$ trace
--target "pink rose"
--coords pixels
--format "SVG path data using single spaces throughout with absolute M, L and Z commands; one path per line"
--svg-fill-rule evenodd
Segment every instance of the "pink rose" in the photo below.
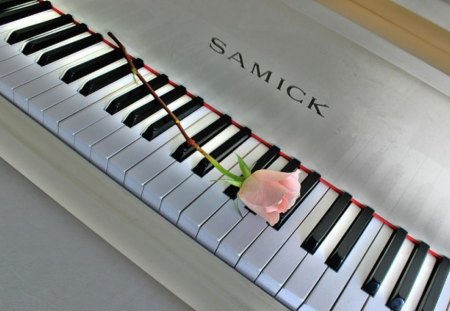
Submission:
M 289 173 L 267 170 L 258 170 L 249 176 L 243 183 L 237 195 L 245 205 L 267 221 L 272 226 L 278 222 L 280 213 L 284 213 L 291 208 L 300 194 L 299 171 Z

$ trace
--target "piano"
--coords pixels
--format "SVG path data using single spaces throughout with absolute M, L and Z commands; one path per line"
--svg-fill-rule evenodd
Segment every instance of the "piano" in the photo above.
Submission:
M 204 1 L 66 1 L 8 0 L 0 1 L 0 91 L 3 97 L 0 107 L 0 155 L 99 235 L 195 309 L 204 310 L 448 310 L 450 297 L 449 249 L 450 217 L 448 210 L 450 171 L 450 150 L 446 142 L 450 136 L 450 104 L 446 70 L 428 64 L 355 25 L 348 30 L 349 21 L 314 1 L 297 2 L 288 0 Z M 273 228 L 240 205 L 241 217 L 233 205 L 236 191 L 220 182 L 220 174 L 211 168 L 200 155 L 187 148 L 171 121 L 154 104 L 151 97 L 133 78 L 124 60 L 104 35 L 111 29 L 126 45 L 140 71 L 181 119 L 186 129 L 227 167 L 237 172 L 236 152 L 257 168 L 301 171 L 302 193 L 295 207 Z M 354 42 L 371 42 L 377 55 Z M 390 62 L 400 58 L 398 67 Z

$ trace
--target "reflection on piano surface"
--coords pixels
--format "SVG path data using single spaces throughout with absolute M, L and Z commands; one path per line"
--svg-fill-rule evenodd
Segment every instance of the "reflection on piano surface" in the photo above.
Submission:
M 237 192 L 216 181 L 222 176 L 186 144 L 174 125 L 142 86 L 136 84 L 119 52 L 98 34 L 89 31 L 87 26 L 53 8 L 51 2 L 32 0 L 0 1 L 0 91 L 6 98 L 189 236 L 289 309 L 344 310 L 414 310 L 446 310 L 450 298 L 449 249 L 445 239 L 450 217 L 442 203 L 448 198 L 449 164 L 449 149 L 435 141 L 450 137 L 448 98 L 370 54 L 334 34 L 277 2 L 263 1 L 267 8 L 253 7 L 250 0 L 241 5 L 243 11 L 250 6 L 257 13 L 245 15 L 240 11 L 233 12 L 234 21 L 227 21 L 229 10 L 239 8 L 237 3 L 219 6 L 224 13 L 214 25 L 233 24 L 235 29 L 220 34 L 224 41 L 210 41 L 221 32 L 214 27 L 204 28 L 210 18 L 199 8 L 199 21 L 193 19 L 186 7 L 157 2 L 140 16 L 157 19 L 151 31 L 164 33 L 145 43 L 153 45 L 147 54 L 172 53 L 170 46 L 176 51 L 155 64 L 157 68 L 167 68 L 166 74 L 173 72 L 200 90 L 206 85 L 205 95 L 227 104 L 219 108 L 268 136 L 295 155 L 305 155 L 305 161 L 337 184 L 341 183 L 362 202 L 365 198 L 376 211 L 329 183 L 316 172 L 254 135 L 248 127 L 239 126 L 229 115 L 220 113 L 164 74 L 157 73 L 138 58 L 134 61 L 137 68 L 180 119 L 190 135 L 227 168 L 238 173 L 236 152 L 256 169 L 265 168 L 288 171 L 301 168 L 302 193 L 294 208 L 273 228 L 242 207 L 243 219 L 232 205 Z M 128 11 L 118 10 L 122 4 L 114 2 L 101 18 L 116 20 L 117 13 L 125 19 L 138 7 L 138 1 L 132 1 Z M 180 18 L 171 26 L 164 19 L 158 20 L 156 9 Z M 237 42 L 248 54 L 235 50 L 221 58 L 229 46 L 229 42 Z M 243 55 L 267 56 L 267 62 L 244 61 Z M 193 55 L 192 63 L 182 64 L 178 61 L 182 55 Z M 355 91 L 364 91 L 355 99 L 345 79 L 350 79 Z M 132 32 L 119 30 L 126 42 L 134 39 Z M 277 56 L 293 57 L 292 63 L 278 63 Z M 440 255 L 430 250 L 427 243 L 414 240 L 405 230 L 412 232 L 415 238 L 428 242 Z M 284 73 L 271 80 L 273 67 Z M 421 101 L 426 98 L 434 101 L 432 109 Z M 192 79 L 177 70 L 189 68 Z M 286 20 L 272 23 L 273 13 Z M 247 31 L 252 42 L 239 42 L 238 38 L 246 38 Z M 319 50 L 329 44 L 335 44 L 337 49 Z M 252 43 L 266 48 L 261 52 L 251 47 Z M 339 54 L 338 64 L 334 64 L 333 52 Z M 393 226 L 379 214 L 401 226 Z M 337 84 L 336 88 L 324 89 L 330 83 Z M 75 12 L 84 5 L 73 4 Z M 89 7 L 84 14 L 89 24 Z M 330 108 L 322 115 L 317 109 Z M 300 67 L 305 74 L 295 76 Z M 355 52 L 359 59 L 345 53 Z M 185 9 L 186 15 L 174 14 Z M 296 85 L 284 81 L 300 81 Z M 286 102 L 286 93 L 293 101 Z M 272 128 L 263 130 L 268 122 Z

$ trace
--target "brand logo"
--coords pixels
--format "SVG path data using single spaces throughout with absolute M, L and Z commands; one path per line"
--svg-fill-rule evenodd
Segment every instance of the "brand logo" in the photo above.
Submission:
M 304 106 L 319 116 L 325 118 L 324 113 L 329 107 L 328 105 L 319 103 L 318 99 L 296 85 L 289 83 L 281 76 L 275 77 L 272 70 L 263 70 L 261 64 L 255 61 L 251 63 L 244 61 L 244 57 L 242 53 L 238 51 L 228 52 L 227 49 L 227 43 L 216 37 L 212 37 L 209 46 L 212 50 L 218 54 L 223 55 L 229 60 L 245 70 L 249 70 L 251 74 L 263 80 L 269 85 L 274 86 L 278 91 L 283 92 L 292 100 Z

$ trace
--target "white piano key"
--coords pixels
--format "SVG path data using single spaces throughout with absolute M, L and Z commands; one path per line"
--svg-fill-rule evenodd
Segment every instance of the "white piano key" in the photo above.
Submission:
M 0 26 L 0 32 L 4 37 L 5 42 L 12 31 L 24 28 L 28 26 L 40 23 L 48 20 L 56 18 L 60 16 L 56 11 L 52 10 L 49 10 L 42 12 L 8 23 Z
M 234 227 L 241 219 L 247 215 L 248 211 L 240 202 L 229 199 L 229 197 L 222 193 L 216 200 L 211 202 L 217 212 L 202 225 L 196 237 L 196 240 L 212 252 L 216 252 L 218 245 L 222 240 Z M 218 221 L 222 219 L 222 223 Z M 237 211 L 238 208 L 240 212 Z
M 127 61 L 124 59 L 120 59 L 106 66 L 102 67 L 102 68 L 91 73 L 68 84 L 69 85 L 78 90 L 81 89 L 84 84 L 90 80 L 99 76 L 103 74 L 111 71 L 123 65 L 127 64 Z
M 268 225 L 262 217 L 252 213 L 247 213 L 231 231 L 221 240 L 215 254 L 231 265 L 231 266 L 235 266 L 241 256 L 245 251 L 257 238 Z M 285 162 L 280 162 L 278 158 L 270 167 L 270 169 L 277 170 L 281 170 L 285 164 Z
M 16 104 L 24 109 L 28 109 L 28 101 L 32 98 L 42 93 L 63 83 L 58 77 L 55 78 L 53 73 L 49 73 L 14 89 L 14 94 L 13 100 Z M 89 35 L 89 32 L 72 38 L 64 41 L 51 47 L 27 56 L 20 54 L 16 57 L 30 59 L 34 56 L 39 53 L 35 59 L 35 60 L 44 52 L 60 46 L 85 37 Z M 76 80 L 72 85 L 67 85 L 67 87 L 71 88 L 74 95 L 79 87 Z
M 296 309 L 301 305 L 325 271 L 327 267 L 325 261 L 343 236 L 348 228 L 356 217 L 360 209 L 356 205 L 351 204 L 340 218 L 313 256 L 308 254 L 291 276 L 281 290 L 277 294 L 277 299 L 291 308 Z M 329 202 L 330 206 L 333 202 Z
M 141 133 L 142 133 L 152 124 L 156 121 L 167 115 L 167 112 L 163 109 L 161 109 L 155 113 L 147 118 L 136 124 L 132 127 L 134 128 Z M 172 112 L 184 105 L 191 101 L 192 99 L 189 95 L 184 95 L 182 96 L 176 100 L 168 104 L 168 106 Z M 167 85 L 160 89 L 165 91 L 160 93 L 163 94 L 172 89 L 172 87 L 169 89 Z M 124 116 L 123 121 L 126 117 Z M 118 117 L 120 116 L 119 114 Z
M 21 54 L 21 52 L 26 43 L 27 43 L 35 38 L 31 38 L 21 42 L 11 45 L 6 45 L 0 48 L 0 60 L 3 65 L 12 63 L 13 64 L 21 65 L 25 59 L 27 59 L 35 63 L 43 53 L 72 42 L 86 37 L 90 35 L 88 32 L 85 32 L 57 43 L 28 55 Z M 61 28 L 65 28 L 68 26 L 64 26 Z M 55 32 L 53 31 L 47 32 L 49 33 Z
M 6 42 L 8 34 L 10 33 L 7 32 L 2 32 L 4 33 L 0 33 L 0 48 L 7 45 L 9 44 Z
M 140 137 L 140 133 L 129 128 L 125 126 L 121 126 L 118 130 L 113 133 L 97 143 L 91 148 L 90 158 L 92 162 L 96 164 L 96 166 L 105 171 L 106 171 L 109 159 L 135 141 Z
M 194 200 L 205 190 L 210 187 L 217 181 L 217 185 L 219 188 L 226 183 L 218 180 L 219 178 L 226 178 L 218 170 L 214 169 L 202 177 L 192 174 L 180 185 L 175 189 L 166 197 L 161 201 L 160 213 L 164 215 L 169 215 L 170 219 L 175 223 L 179 220 L 180 214 L 186 206 Z M 256 156 L 255 153 L 263 148 L 257 148 L 256 152 L 252 150 L 258 142 L 253 139 L 249 139 L 237 148 L 234 153 L 225 158 L 221 163 L 225 168 L 229 169 L 232 167 L 231 171 L 236 174 L 241 174 L 237 164 L 236 154 L 239 154 L 251 163 Z M 186 233 L 192 236 L 195 236 L 196 226 L 186 223 Z M 183 195 L 187 196 L 187 200 L 183 200 Z M 206 193 L 211 193 L 211 188 L 209 188 Z M 189 194 L 186 194 L 186 191 L 193 191 Z M 178 202 L 182 204 L 174 204 Z M 250 151 L 252 152 L 248 155 Z
M 56 87 L 62 83 L 58 78 L 58 77 L 51 73 L 50 73 L 20 86 L 14 89 L 13 96 L 13 101 L 24 110 L 29 111 L 29 100 L 34 97 L 48 90 L 52 90 Z M 54 96 L 49 96 L 51 99 L 50 103 L 52 103 L 56 100 Z M 71 92 L 75 95 L 75 90 Z M 51 95 L 55 95 L 52 92 Z
M 276 255 L 272 259 L 254 282 L 268 293 L 273 296 L 277 293 L 295 269 L 305 257 L 307 253 L 303 248 L 299 247 L 300 243 L 293 234 L 287 241 Z
M 136 83 L 134 83 L 129 86 L 125 88 L 123 88 L 119 91 L 116 94 L 114 98 L 118 97 L 142 85 L 142 82 L 138 79 L 134 81 Z M 145 80 L 149 81 L 150 80 L 156 77 L 156 75 L 151 72 L 149 72 L 149 74 L 145 76 L 143 76 Z M 104 110 L 110 105 L 113 98 L 112 97 L 111 101 L 106 102 L 105 101 L 104 106 L 98 107 L 99 108 L 102 110 Z M 158 94 L 160 94 L 159 91 L 162 88 L 166 87 L 166 85 L 154 91 Z
M 47 68 L 50 70 L 58 69 L 58 74 L 59 72 L 61 78 L 65 72 L 69 69 L 80 64 L 99 56 L 109 52 L 113 49 L 104 42 L 99 42 L 74 53 L 73 53 L 51 63 L 41 67 L 42 68 Z
M 120 183 L 124 183 L 125 175 L 127 171 L 154 151 L 178 135 L 179 135 L 179 129 L 175 126 L 173 126 L 154 139 L 149 141 L 143 138 L 138 139 L 109 159 L 107 167 L 107 173 L 117 181 Z M 182 126 L 187 129 L 193 124 L 203 118 L 208 114 L 216 115 L 205 107 L 202 107 L 181 121 Z
M 321 200 L 320 203 L 315 206 L 300 225 L 298 229 L 294 235 L 297 235 L 301 243 L 305 240 L 315 227 L 332 205 L 338 197 L 340 195 L 335 190 L 330 188 L 326 188 L 327 192 Z M 324 184 L 319 184 L 323 190 L 324 188 Z
M 91 149 L 90 160 L 97 165 L 96 166 L 105 171 L 106 171 L 109 158 L 110 158 L 125 147 L 133 140 L 133 141 L 139 138 L 143 131 L 151 124 L 160 119 L 167 114 L 165 110 L 162 109 L 131 128 L 124 125 L 120 129 L 104 139 L 93 145 Z M 185 104 L 192 99 L 186 95 L 167 105 L 173 111 Z M 122 135 L 125 131 L 128 135 Z M 123 131 L 119 130 L 123 129 Z
M 251 244 L 268 225 L 260 216 L 249 213 L 248 212 L 235 228 L 220 242 L 215 255 L 217 255 L 230 265 L 234 267 L 237 263 L 240 257 Z
M 330 190 L 325 184 L 319 183 L 308 196 L 299 208 L 305 210 L 306 218 L 301 219 L 301 224 L 292 235 L 288 237 L 286 242 L 274 256 L 263 270 L 256 280 L 256 284 L 259 285 L 272 295 L 276 294 L 303 259 L 307 253 L 304 249 L 300 247 L 303 240 L 313 228 L 307 225 L 309 219 L 314 218 L 313 215 L 318 214 L 322 215 L 325 211 L 322 214 L 315 211 L 325 210 L 331 203 L 335 196 L 335 192 Z
M 227 179 L 218 170 L 214 169 L 202 178 L 194 174 L 188 178 L 185 182 L 163 200 L 161 210 L 171 209 L 176 210 L 181 214 L 177 222 L 177 226 L 192 237 L 196 236 L 200 227 L 215 211 L 218 207 L 214 202 L 214 198 L 218 193 L 222 193 L 229 184 L 223 181 L 214 182 L 219 178 Z M 250 138 L 245 142 L 233 153 L 228 156 L 223 162 L 225 168 L 229 169 L 232 167 L 231 172 L 237 175 L 241 174 L 240 168 L 237 164 L 237 159 L 236 154 L 241 155 L 250 167 L 266 152 L 268 148 L 260 143 L 254 138 Z
M 128 117 L 130 113 L 143 106 L 148 104 L 150 102 L 154 101 L 154 97 L 149 94 L 125 108 L 112 115 L 112 117 L 122 122 Z M 133 126 L 133 128 L 137 128 L 141 131 L 145 130 L 146 126 L 150 125 L 152 123 L 157 120 L 162 116 L 166 114 L 164 110 L 160 109 L 159 111 L 143 120 Z M 188 102 L 191 98 L 187 95 L 184 95 L 168 105 L 171 110 L 177 109 L 175 107 L 180 107 L 180 103 L 182 105 Z M 171 84 L 167 84 L 155 91 L 159 97 L 163 95 L 174 89 L 174 88 Z M 150 124 L 145 121 L 150 119 Z
M 23 56 L 34 59 L 35 62 L 40 58 L 42 54 L 46 52 L 79 40 L 87 37 L 91 35 L 89 32 L 84 32 L 56 43 L 52 45 L 30 54 Z M 17 55 L 21 54 L 23 49 L 27 43 L 35 39 L 37 39 L 53 33 L 58 31 L 63 30 L 75 25 L 73 24 L 68 24 L 70 25 L 65 25 L 47 32 L 18 43 L 8 46 L 13 50 L 17 51 Z
M 44 114 L 48 109 L 53 107 L 63 101 L 75 95 L 83 96 L 78 94 L 76 89 L 73 87 L 68 87 L 66 83 L 61 83 L 55 87 L 45 92 L 34 97 L 29 101 L 28 108 L 30 115 L 31 115 L 38 120 L 43 123 L 55 133 L 58 132 L 55 130 L 56 126 L 50 126 L 51 123 L 47 120 L 47 125 L 44 118 Z M 96 100 L 99 95 L 101 96 L 101 93 L 95 93 L 86 97 L 78 98 L 77 103 L 82 102 L 87 102 Z M 105 50 L 102 50 L 97 53 L 93 53 L 89 55 L 90 56 L 84 60 L 87 61 L 98 56 L 103 54 Z
M 76 62 L 81 59 L 85 61 L 102 54 L 110 49 L 105 43 L 101 42 L 70 55 L 45 66 L 40 66 L 36 62 L 0 79 L 1 92 L 9 98 L 12 98 L 14 89 L 33 80 L 53 71 L 54 79 L 58 79 L 65 70 L 67 70 L 68 66 L 74 66 Z M 90 57 L 87 55 L 93 55 Z
M 178 162 L 174 161 L 169 167 L 157 175 L 156 178 L 151 177 L 144 187 L 142 195 L 142 199 L 147 203 L 159 210 L 162 199 L 172 190 L 192 174 L 193 174 L 192 169 L 199 161 L 203 159 L 203 156 L 197 151 L 182 162 Z M 203 147 L 204 150 L 209 153 L 218 147 L 224 142 L 238 132 L 239 130 L 236 126 L 230 125 L 207 143 Z M 173 222 L 175 221 L 178 215 L 170 212 L 164 215 L 164 211 L 160 211 L 164 216 Z M 154 164 L 158 162 L 158 158 L 153 156 L 152 156 Z M 165 157 L 170 157 L 170 154 L 166 154 Z
M 428 252 L 424 261 L 415 281 L 410 293 L 407 298 L 405 303 L 402 308 L 402 310 L 416 310 L 417 307 L 423 292 L 427 284 L 429 278 L 433 270 L 434 266 L 436 262 L 436 258 Z
M 372 218 L 346 259 L 340 268 L 338 272 L 328 268 L 323 276 L 314 288 L 304 303 L 304 304 L 317 310 L 330 310 L 348 281 L 355 270 L 358 264 L 366 253 L 369 247 L 375 239 L 382 226 L 382 222 L 375 218 Z
M 201 227 L 196 238 L 200 243 L 213 252 L 215 253 L 220 243 L 235 226 L 241 221 L 243 217 L 245 218 L 248 212 L 241 202 L 230 200 L 228 196 L 219 191 L 209 201 L 213 202 L 211 208 L 217 210 Z M 237 212 L 236 206 L 238 206 L 241 213 Z M 204 198 L 205 202 L 209 202 L 207 198 Z M 208 191 L 205 195 L 209 195 Z
M 68 144 L 73 145 L 75 141 L 75 135 L 79 132 L 94 124 L 98 121 L 108 116 L 107 113 L 101 109 L 88 109 L 97 104 L 102 105 L 103 100 L 93 103 L 87 100 L 80 100 L 81 95 L 77 96 L 78 94 L 59 102 L 60 103 L 55 106 L 45 110 L 43 112 L 45 122 L 54 133 L 55 129 L 58 136 Z
M 125 120 L 129 114 L 140 107 L 145 105 L 150 102 L 154 100 L 153 95 L 149 94 L 128 106 L 112 115 L 112 117 L 117 119 L 121 121 L 121 122 Z M 170 91 L 174 89 L 174 88 L 175 87 L 168 83 L 155 91 L 158 96 L 161 96 Z M 181 99 L 186 101 L 186 100 L 190 99 L 189 96 L 185 95 L 178 99 L 179 101 L 182 97 L 184 99 Z M 135 86 L 141 85 L 136 83 Z M 105 114 L 109 115 L 105 110 Z M 170 104 L 171 106 L 174 102 Z M 139 122 L 142 123 L 143 121 Z
M 369 297 L 363 309 L 367 311 L 370 310 L 376 311 L 381 310 L 390 310 L 386 306 L 387 301 L 411 253 L 415 245 L 410 241 L 406 239 L 402 245 L 388 272 L 379 289 L 375 297 Z
M 44 119 L 47 119 L 47 123 L 51 122 L 57 126 L 57 133 L 62 139 L 70 144 L 74 144 L 74 138 L 75 134 L 93 124 L 103 118 L 111 115 L 105 110 L 112 100 L 138 86 L 134 81 L 133 81 L 118 89 L 113 85 L 105 87 L 105 90 L 112 90 L 112 92 L 100 100 L 93 102 L 93 96 L 84 97 L 78 94 L 61 102 L 56 106 L 45 111 L 44 114 Z M 153 76 L 153 74 L 146 72 L 148 71 L 144 68 L 140 70 L 145 79 Z M 56 127 L 52 126 L 50 127 L 53 129 Z
M 72 55 L 64 58 L 59 61 L 47 66 L 42 67 L 34 63 L 1 79 L 1 83 L 8 87 L 8 92 L 13 93 L 15 89 L 31 81 L 35 81 L 41 77 L 45 76 L 45 84 L 52 85 L 56 84 L 56 86 L 51 88 L 44 92 L 30 99 L 28 103 L 28 110 L 31 116 L 42 122 L 44 110 L 77 93 L 76 89 L 65 84 L 60 80 L 60 76 L 64 71 L 80 62 L 80 58 L 85 62 L 108 51 L 104 43 L 101 43 L 79 51 L 88 56 L 81 58 L 83 54 Z
M 39 39 L 47 36 L 52 34 L 66 29 L 75 26 L 74 22 L 69 24 L 63 25 L 45 32 L 43 33 L 38 34 L 27 39 L 21 42 L 16 43 L 10 46 L 17 48 L 19 52 L 22 52 L 26 44 L 27 43 L 36 39 Z M 28 55 L 33 55 L 36 57 L 40 56 L 42 52 L 52 48 L 48 47 L 39 51 Z M 59 43 L 55 43 L 54 48 L 58 47 Z M 72 40 L 66 42 L 70 42 L 73 40 L 70 38 L 65 40 Z M 89 35 L 86 33 L 84 34 L 80 34 L 86 36 Z
M 125 186 L 133 193 L 140 197 L 144 186 L 150 178 L 161 172 L 164 168 L 173 163 L 174 159 L 170 156 L 176 149 L 181 144 L 185 141 L 184 137 L 179 133 L 177 136 L 170 140 L 170 141 L 138 163 L 126 172 L 125 177 Z M 188 135 L 191 137 L 219 118 L 218 114 L 208 114 L 207 116 L 194 124 L 187 131 Z M 154 162 L 154 158 L 158 159 L 156 163 Z
M 86 37 L 91 35 L 88 30 L 84 32 L 79 34 L 78 34 L 66 39 L 59 41 L 40 50 L 33 53 L 26 55 L 31 56 L 38 58 L 42 53 L 56 48 L 78 40 Z M 11 45 L 17 47 L 22 51 L 27 43 L 36 39 L 39 39 L 47 36 L 75 26 L 77 25 L 73 23 L 63 25 L 40 34 L 36 35 L 21 42 Z
M 0 79 L 0 90 L 5 96 L 9 98 L 13 98 L 13 89 L 28 82 L 37 78 L 49 72 L 38 65 L 34 64 L 30 64 L 30 65 L 20 69 Z
M 124 93 L 121 89 L 119 92 L 115 92 L 113 97 L 108 97 L 107 101 L 103 100 L 95 103 L 89 107 L 89 111 L 101 111 L 104 116 L 109 116 L 112 118 L 116 119 L 117 122 L 123 122 L 130 113 L 135 110 L 153 100 L 153 95 L 148 95 L 137 101 L 127 107 L 112 115 L 105 111 L 106 108 L 110 103 L 113 99 L 119 96 Z M 158 95 L 160 97 L 174 88 L 171 84 L 167 84 L 155 91 Z M 129 90 L 141 85 L 141 82 L 137 83 L 132 76 L 130 76 L 133 80 L 130 79 L 129 84 L 123 88 L 125 90 Z M 140 71 L 143 76 L 147 80 L 154 77 L 154 74 L 150 73 L 146 68 L 142 68 Z M 184 99 L 188 99 L 190 97 L 184 97 Z M 76 116 L 70 116 L 71 118 Z
M 16 56 L 15 56 L 7 61 L 0 62 L 0 78 L 8 75 L 15 72 L 20 69 L 30 65 L 34 63 L 34 59 L 28 58 L 21 54 L 20 54 Z M 8 97 L 12 102 L 13 98 L 14 97 Z
M 279 230 L 275 230 L 269 227 L 258 237 L 257 241 L 250 246 L 241 257 L 236 267 L 236 269 L 248 278 L 253 281 L 257 278 L 262 270 L 281 247 L 288 237 L 292 235 L 318 201 L 316 197 L 307 196 L 309 200 L 305 200 L 296 210 L 289 221 L 282 226 Z M 324 187 L 319 188 L 325 191 Z M 320 208 L 316 208 L 314 210 L 320 210 Z
M 446 281 L 440 295 L 435 307 L 435 311 L 445 311 L 443 310 L 449 311 L 450 309 L 450 273 L 449 273 Z
M 88 81 L 92 79 L 110 71 L 126 63 L 126 60 L 119 60 L 114 62 L 79 79 L 68 84 L 64 83 L 60 80 L 60 76 L 50 73 L 39 78 L 23 86 L 32 89 L 27 92 L 33 93 L 33 88 L 35 88 L 34 84 L 41 84 L 45 85 L 47 82 L 48 86 L 41 92 L 33 96 L 36 96 L 42 93 L 43 101 L 46 100 L 51 102 L 55 102 L 51 96 L 46 96 L 45 90 L 56 87 L 66 89 L 67 98 L 77 93 L 80 88 Z M 101 55 L 104 53 L 99 53 L 86 58 L 84 61 L 87 61 Z M 40 102 L 36 99 L 33 99 L 34 102 Z M 18 92 L 15 89 L 14 92 Z
M 6 45 L 0 48 L 0 61 L 3 62 L 4 62 L 19 54 L 20 54 L 20 47 L 17 46 L 17 44 L 13 45 Z
M 339 311 L 356 310 L 361 310 L 369 296 L 366 292 L 361 289 L 362 286 L 367 277 L 390 238 L 393 231 L 388 225 L 383 225 L 375 240 L 359 265 L 357 269 L 333 308 L 333 310 Z
M 33 0 L 35 1 L 30 0 L 28 1 L 23 3 L 15 4 L 9 7 L 2 12 L 8 12 L 13 11 L 24 8 L 34 5 L 38 4 L 38 0 Z
M 106 137 L 121 127 L 121 123 L 113 122 L 107 116 L 87 128 L 81 131 L 75 135 L 75 141 L 74 146 L 77 151 L 85 157 L 89 159 L 90 155 L 91 147 L 97 142 Z
M 35 62 L 40 55 L 46 51 L 50 50 L 63 44 L 66 44 L 75 40 L 83 38 L 89 35 L 89 33 L 85 33 L 66 40 L 37 52 L 30 55 L 26 56 L 20 53 L 20 51 L 23 46 L 28 40 L 18 43 L 14 45 L 7 45 L 1 48 L 0 49 L 0 54 L 4 56 L 0 56 L 4 61 L 0 62 L 0 76 L 4 76 L 14 72 L 31 64 Z M 11 100 L 13 100 L 11 96 L 7 97 Z

